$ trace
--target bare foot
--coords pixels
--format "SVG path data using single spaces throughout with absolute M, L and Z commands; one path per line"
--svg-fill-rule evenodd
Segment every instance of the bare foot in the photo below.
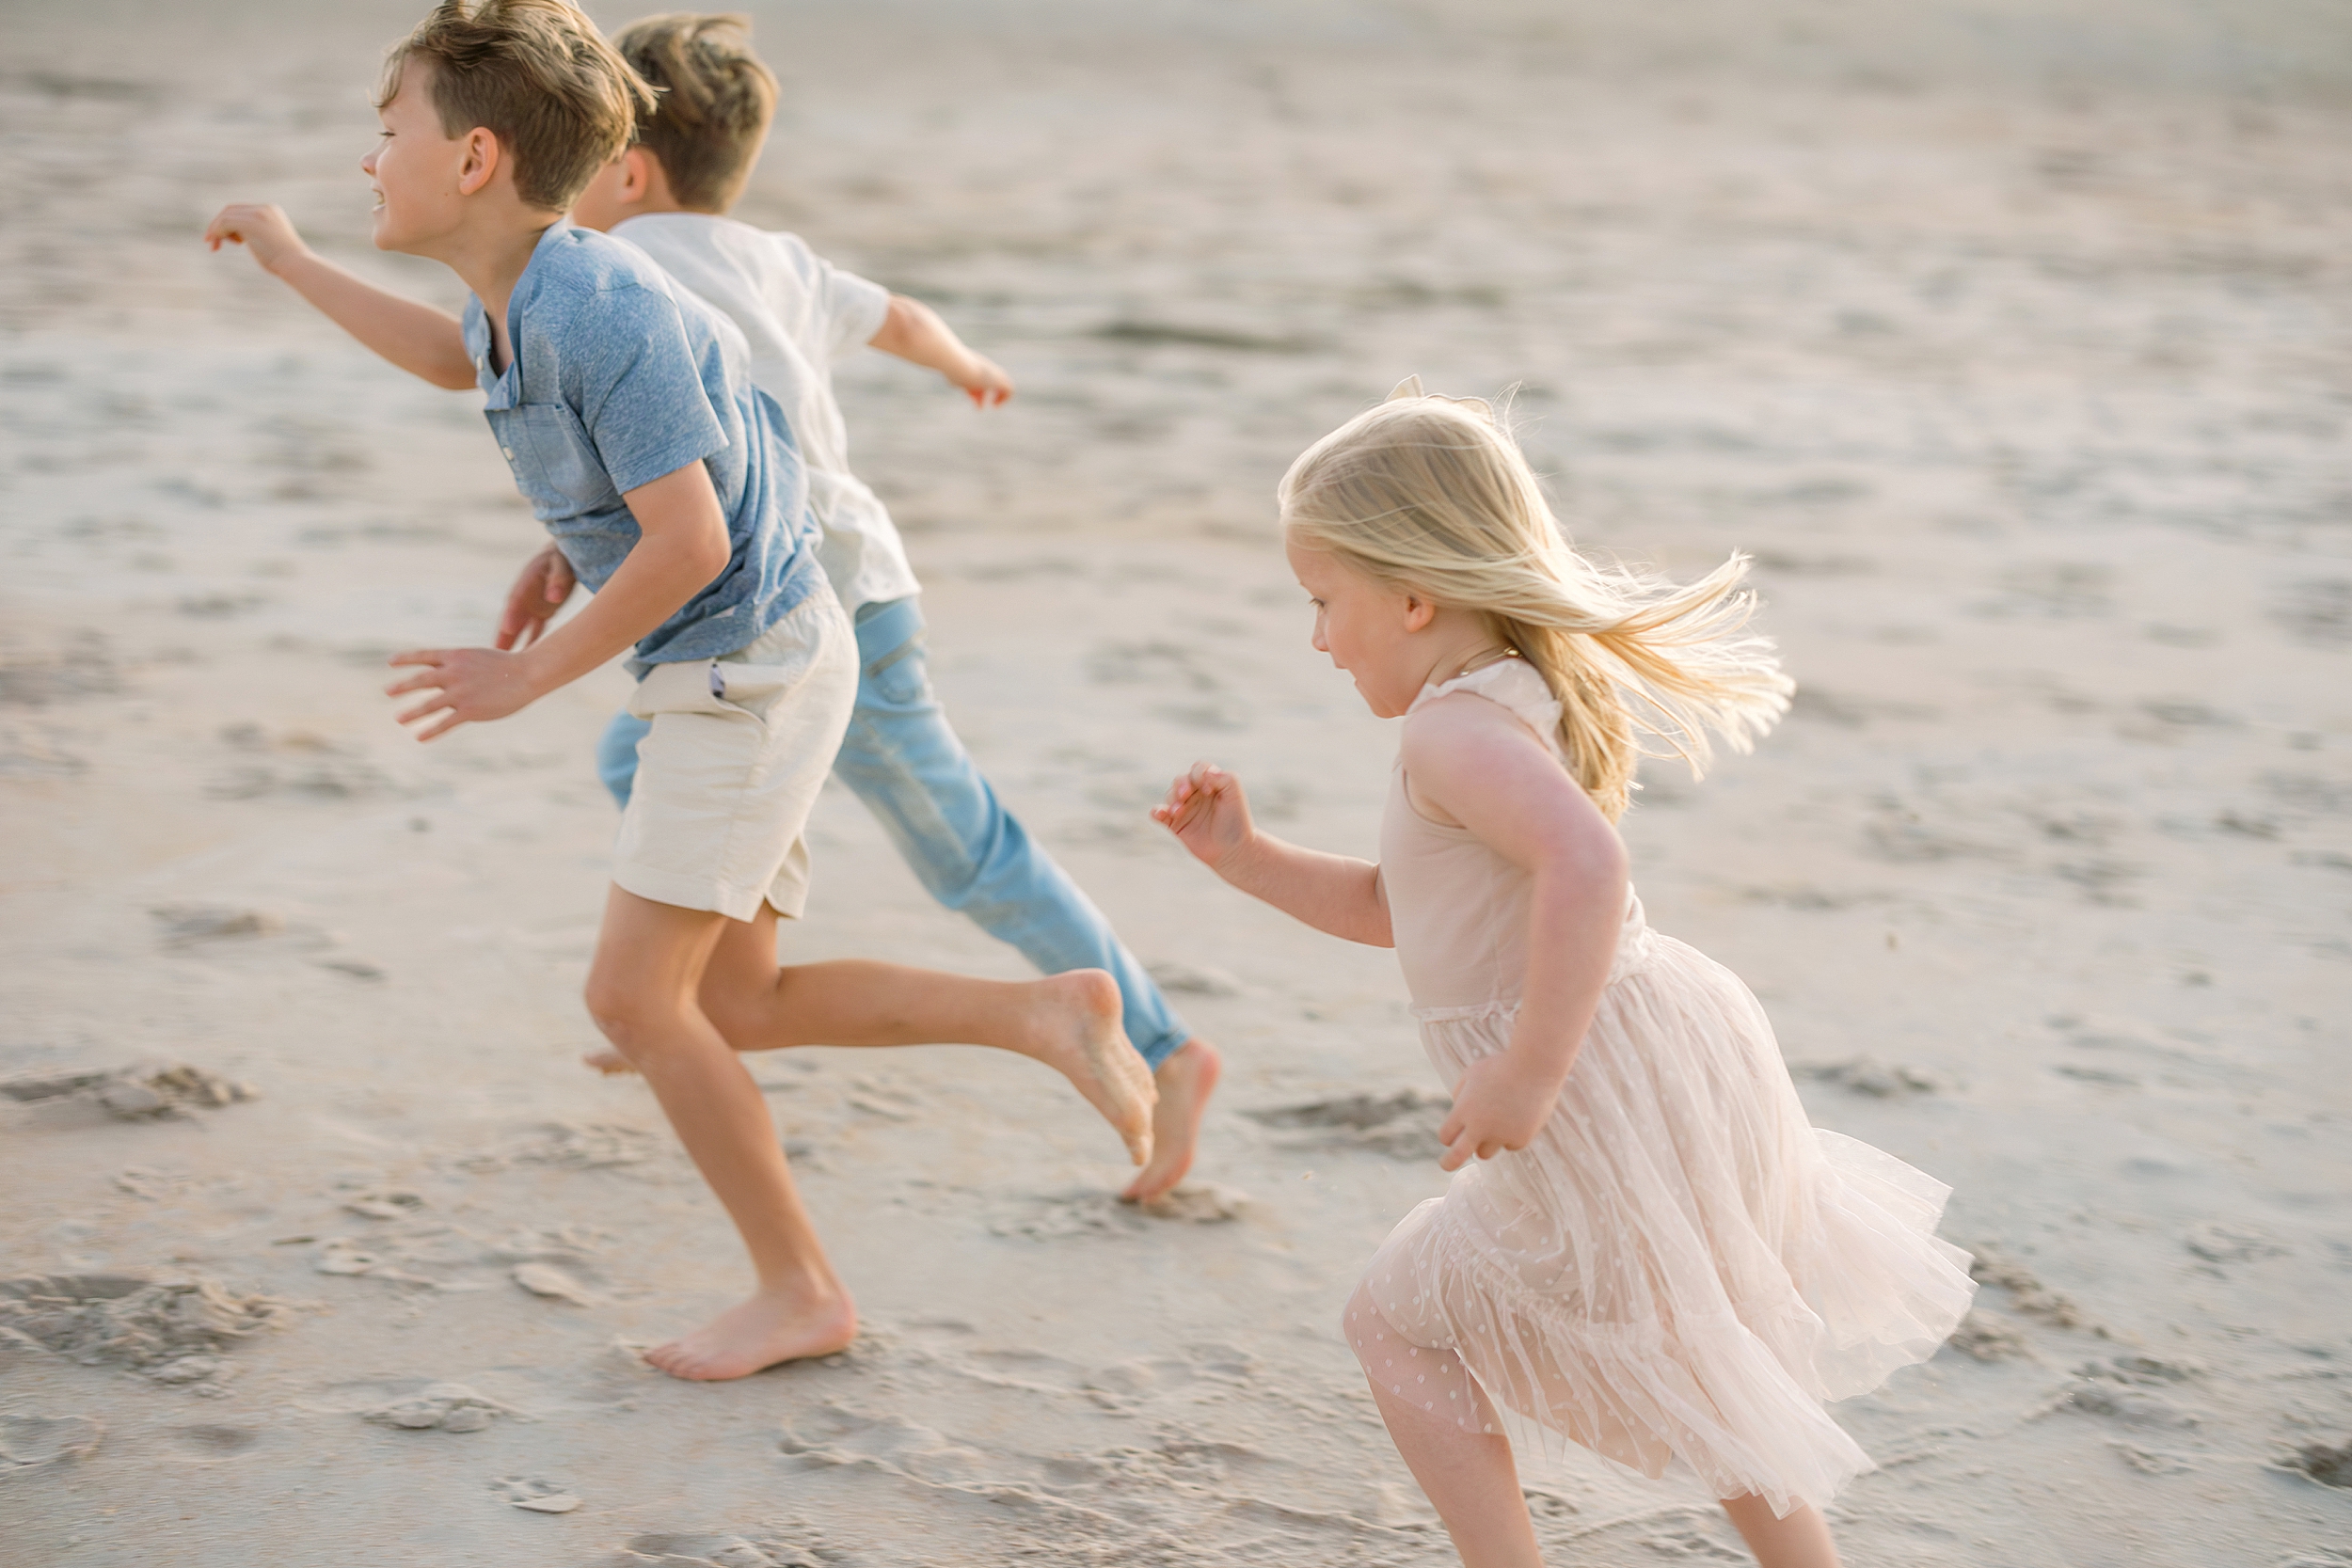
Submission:
M 1147 1203 L 1165 1196 L 1187 1174 L 1194 1161 L 1200 1125 L 1207 1103 L 1221 1075 L 1221 1056 L 1208 1041 L 1194 1036 L 1162 1062 L 1154 1076 L 1159 1097 L 1153 1113 L 1153 1149 L 1148 1164 L 1120 1195 L 1122 1201 Z
M 672 1376 L 692 1381 L 718 1381 L 742 1377 L 785 1361 L 824 1355 L 845 1349 L 855 1338 L 858 1323 L 852 1299 L 836 1286 L 829 1299 L 814 1302 L 805 1292 L 758 1291 L 688 1336 L 645 1352 L 643 1359 Z
M 634 1065 L 617 1050 L 609 1047 L 581 1054 L 581 1060 L 587 1065 L 607 1076 L 634 1074 L 637 1070 Z
M 1157 1093 L 1152 1072 L 1129 1042 L 1120 1024 L 1122 1002 L 1116 981 L 1103 970 L 1077 970 L 1036 981 L 1030 1041 L 1024 1053 L 1063 1073 L 1123 1139 L 1136 1166 L 1151 1160 L 1153 1142 L 1152 1110 Z

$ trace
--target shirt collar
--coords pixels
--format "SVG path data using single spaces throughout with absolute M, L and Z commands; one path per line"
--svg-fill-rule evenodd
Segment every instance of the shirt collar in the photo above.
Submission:
M 503 373 L 493 373 L 488 365 L 492 340 L 485 309 L 478 295 L 469 294 L 462 324 L 465 345 L 489 409 L 508 409 L 522 401 L 520 378 L 521 351 L 516 324 L 538 286 L 539 262 L 554 244 L 562 243 L 574 227 L 567 218 L 561 218 L 540 235 L 530 260 L 509 296 L 508 309 L 509 362 Z

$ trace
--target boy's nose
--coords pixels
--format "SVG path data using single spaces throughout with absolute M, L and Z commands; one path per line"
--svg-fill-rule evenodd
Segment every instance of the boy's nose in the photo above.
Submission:
M 360 166 L 363 172 L 372 178 L 375 172 L 376 152 L 373 150 L 363 156 Z

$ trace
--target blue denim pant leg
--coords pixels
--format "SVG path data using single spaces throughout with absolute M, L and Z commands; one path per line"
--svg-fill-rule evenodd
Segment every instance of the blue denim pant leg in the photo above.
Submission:
M 1120 988 L 1127 1036 L 1154 1069 L 1192 1033 L 1089 898 L 1002 805 L 946 719 L 929 680 L 917 602 L 909 599 L 862 608 L 858 620 L 861 669 L 858 698 L 834 770 L 882 823 L 907 863 L 936 899 L 1019 950 L 1044 974 L 1094 966 L 1108 971 Z M 597 771 L 609 789 L 625 804 L 644 723 L 623 712 L 608 728 L 598 746 Z
M 626 809 L 632 793 L 640 743 L 651 728 L 650 722 L 623 709 L 615 714 L 598 739 L 596 752 L 596 766 L 598 778 L 621 808 Z

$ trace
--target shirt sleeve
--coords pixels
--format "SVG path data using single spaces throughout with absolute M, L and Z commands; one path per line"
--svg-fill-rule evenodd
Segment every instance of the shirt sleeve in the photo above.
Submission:
M 886 288 L 811 255 L 817 271 L 812 293 L 823 313 L 828 358 L 834 361 L 866 345 L 882 327 L 888 312 L 890 294 Z
M 698 358 L 676 303 L 657 290 L 632 286 L 599 291 L 588 296 L 573 318 L 567 365 L 578 369 L 574 405 L 614 490 L 626 493 L 726 449 L 728 421 L 711 403 Z

